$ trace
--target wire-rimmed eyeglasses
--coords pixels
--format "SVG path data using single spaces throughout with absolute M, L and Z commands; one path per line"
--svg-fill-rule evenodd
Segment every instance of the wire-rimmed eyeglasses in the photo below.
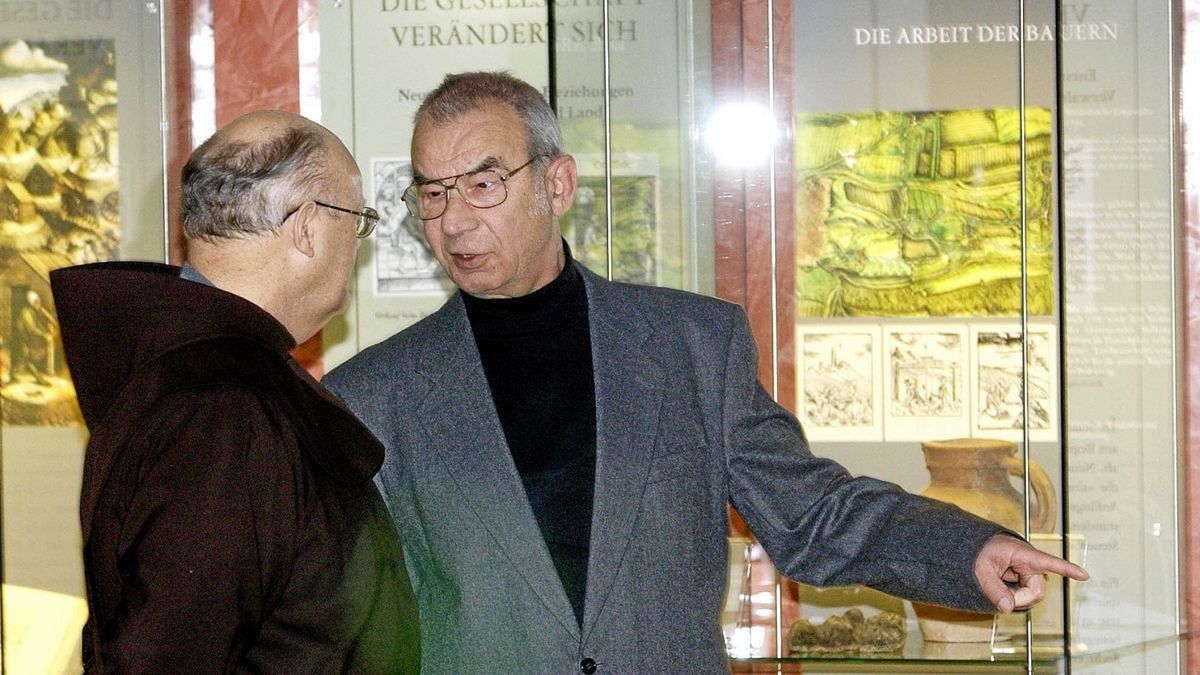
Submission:
M 357 211 L 329 204 L 321 201 L 313 200 L 313 204 L 356 216 L 354 225 L 356 237 L 361 238 L 366 238 L 373 232 L 380 219 L 380 214 L 372 207 L 364 206 L 363 211 Z
M 410 213 L 418 219 L 427 220 L 438 218 L 444 213 L 449 201 L 450 189 L 457 190 L 461 197 L 471 206 L 482 209 L 495 207 L 503 203 L 508 197 L 507 180 L 545 155 L 535 155 L 522 165 L 504 174 L 496 167 L 412 183 L 403 194 L 403 200 Z

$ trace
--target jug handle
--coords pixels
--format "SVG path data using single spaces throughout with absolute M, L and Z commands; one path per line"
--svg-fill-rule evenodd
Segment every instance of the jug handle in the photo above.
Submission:
M 1036 504 L 1036 508 L 1031 509 L 1030 524 L 1030 532 L 1050 532 L 1054 525 L 1057 514 L 1057 502 L 1052 482 L 1043 468 L 1035 462 L 1030 459 L 1030 484 L 1033 491 Z M 1024 471 L 1023 462 L 1016 456 L 1006 456 L 1003 463 L 1012 477 L 1022 478 Z

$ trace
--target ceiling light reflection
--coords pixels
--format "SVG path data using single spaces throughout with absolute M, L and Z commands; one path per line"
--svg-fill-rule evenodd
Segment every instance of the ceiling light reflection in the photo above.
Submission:
M 711 116 L 706 126 L 705 141 L 718 164 L 739 167 L 744 167 L 765 161 L 771 157 L 777 133 L 770 111 L 761 105 L 744 103 L 731 103 L 718 108 Z

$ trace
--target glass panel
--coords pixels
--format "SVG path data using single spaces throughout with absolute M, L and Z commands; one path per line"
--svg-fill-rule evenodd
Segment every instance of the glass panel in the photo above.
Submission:
M 61 672 L 78 670 L 80 635 L 85 615 L 78 505 L 85 433 L 60 349 L 48 278 L 50 270 L 73 264 L 112 259 L 165 259 L 162 114 L 161 3 L 88 0 L 69 3 L 0 3 L 0 332 L 0 396 L 3 497 L 4 662 L 6 672 Z
M 794 118 L 797 411 L 816 452 L 835 458 L 856 474 L 876 476 L 956 504 L 1019 532 L 1035 532 L 1044 547 L 1056 548 L 1062 532 L 1054 502 L 1061 485 L 1059 431 L 1053 172 L 1054 42 L 1020 43 L 1020 21 L 1042 28 L 1053 23 L 1049 4 L 1007 3 L 862 1 L 841 3 L 794 3 Z M 1003 653 L 1024 660 L 1024 649 L 1013 644 L 1026 631 L 1021 617 L 935 616 L 932 611 L 864 589 L 821 590 L 800 586 L 804 622 L 818 623 L 860 605 L 867 616 L 900 615 L 920 646 L 906 648 L 905 658 L 938 660 Z M 1026 524 L 1022 507 L 1023 448 L 1031 447 L 1031 523 Z M 1035 635 L 1054 644 L 1052 620 L 1061 611 L 1052 605 L 1035 613 Z M 962 481 L 995 486 L 991 493 L 965 492 Z M 969 474 L 953 467 L 971 456 L 979 465 Z
M 707 91 L 708 16 L 693 12 L 691 3 L 638 3 L 593 6 L 601 3 L 562 3 L 555 7 L 555 86 L 552 93 L 567 147 L 579 162 L 580 186 L 575 206 L 560 222 L 576 257 L 600 274 L 622 281 L 712 292 L 711 190 L 704 158 L 690 137 L 709 97 Z
M 368 204 L 373 204 L 383 217 L 375 234 L 363 242 L 358 255 L 356 298 L 350 311 L 327 324 L 323 336 L 329 369 L 361 350 L 408 326 L 440 307 L 453 287 L 425 245 L 421 222 L 409 216 L 400 196 L 411 181 L 410 140 L 413 116 L 425 93 L 437 86 L 447 73 L 484 70 L 505 70 L 543 88 L 549 80 L 547 11 L 545 7 L 482 7 L 477 3 L 428 2 L 424 0 L 389 0 L 361 3 L 324 0 L 318 4 L 320 35 L 320 79 L 322 123 L 343 138 L 359 162 Z
M 689 158 L 693 182 L 677 207 L 693 257 L 684 288 L 713 293 L 745 306 L 760 344 L 763 385 L 800 417 L 816 452 L 836 458 L 857 474 L 878 475 L 915 492 L 931 488 L 932 440 L 989 439 L 1010 453 L 1012 506 L 1007 516 L 983 513 L 1029 535 L 1038 547 L 1093 567 L 1095 581 L 1066 590 L 1053 579 L 1047 600 L 1032 613 L 1033 667 L 1060 670 L 1067 645 L 1086 672 L 1149 672 L 1180 667 L 1166 641 L 1177 635 L 1176 413 L 1173 273 L 1171 42 L 1175 27 L 1169 4 L 927 1 L 721 2 L 644 6 L 634 2 L 559 11 L 560 26 L 577 18 L 610 23 L 609 41 L 586 51 L 561 34 L 556 44 L 558 108 L 578 154 L 594 155 L 617 193 L 622 150 Z M 1026 661 L 1024 616 L 987 621 L 985 644 L 924 642 L 912 605 L 862 588 L 818 589 L 780 584 L 760 546 L 731 537 L 731 589 L 724 619 L 732 653 L 757 660 L 789 655 L 814 661 L 839 658 L 791 651 L 784 634 L 798 617 L 816 623 L 856 606 L 869 616 L 896 611 L 912 633 L 901 651 L 878 655 L 882 661 Z M 784 139 L 775 146 L 775 163 L 733 155 L 755 143 L 748 129 L 771 129 L 773 115 Z M 603 210 L 586 199 L 575 211 L 598 232 Z M 632 39 L 635 25 L 654 25 L 652 46 Z M 605 220 L 605 235 L 622 238 L 620 216 Z M 607 266 L 607 250 L 588 261 Z
M 581 172 L 578 200 L 561 224 L 577 258 L 611 278 L 713 294 L 745 307 L 760 351 L 760 379 L 771 394 L 800 418 L 816 452 L 915 492 L 937 487 L 931 466 L 983 443 L 1001 458 L 988 465 L 1006 510 L 976 502 L 963 504 L 1022 533 L 1043 549 L 1087 564 L 1095 579 L 1066 589 L 1052 581 L 1048 599 L 1028 616 L 979 619 L 979 643 L 926 641 L 912 604 L 861 588 L 817 589 L 783 581 L 734 513 L 730 542 L 730 591 L 721 620 L 738 668 L 785 659 L 832 663 L 846 658 L 873 672 L 903 663 L 1063 671 L 1070 661 L 1084 672 L 1155 672 L 1180 668 L 1171 643 L 1178 631 L 1176 324 L 1171 59 L 1175 22 L 1170 3 L 936 0 L 715 0 L 563 2 L 466 10 L 464 4 L 389 0 L 378 4 L 321 2 L 321 88 L 325 123 L 351 142 L 385 222 L 361 259 L 356 310 L 327 334 L 333 364 L 439 307 L 449 287 L 422 248 L 419 226 L 407 220 L 397 196 L 407 183 L 409 121 L 420 97 L 449 71 L 505 68 L 546 88 Z M 900 619 L 908 634 L 900 648 L 876 654 L 806 651 L 788 639 L 795 622 L 820 623 L 851 609 Z
M 1176 292 L 1177 231 L 1174 212 L 1173 92 L 1171 74 L 1174 44 L 1171 2 L 1068 3 L 1063 9 L 1062 91 L 1064 138 L 1064 276 L 1066 339 L 1065 359 L 1070 530 L 1086 543 L 1091 582 L 1073 587 L 1072 607 L 1077 609 L 1077 673 L 1169 672 L 1179 668 L 1178 655 L 1169 649 L 1147 651 L 1129 648 L 1178 635 L 1180 606 L 1177 470 L 1176 319 L 1179 307 Z

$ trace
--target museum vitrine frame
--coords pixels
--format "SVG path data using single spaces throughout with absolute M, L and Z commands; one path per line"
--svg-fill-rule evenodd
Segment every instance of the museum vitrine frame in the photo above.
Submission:
M 1182 475 L 1191 466 L 1183 433 L 1184 314 L 1193 307 L 1177 190 L 1182 162 L 1176 102 L 1184 4 L 1119 2 L 966 2 L 638 1 L 528 3 L 471 15 L 421 2 L 355 3 L 315 0 L 319 13 L 322 120 L 352 143 L 377 208 L 404 179 L 407 121 L 419 95 L 447 71 L 502 66 L 545 86 L 582 168 L 584 195 L 563 232 L 592 268 L 611 277 L 717 295 L 745 306 L 755 328 L 763 386 L 804 419 L 816 451 L 915 491 L 930 483 L 920 442 L 983 435 L 971 426 L 983 419 L 1020 449 L 1021 474 L 1027 459 L 1046 468 L 1059 509 L 1044 547 L 1086 562 L 1095 579 L 1052 600 L 1033 621 L 1034 650 L 1018 638 L 930 651 L 907 604 L 856 589 L 820 591 L 781 580 L 737 525 L 730 538 L 729 638 L 736 669 L 750 672 L 931 670 L 1129 672 L 1182 671 L 1183 593 L 1191 559 L 1184 553 Z M 2 441 L 8 581 L 69 567 L 77 535 L 73 506 L 83 433 L 5 428 Z M 126 150 L 134 134 L 121 134 L 121 168 L 121 209 L 122 258 L 163 259 L 164 249 L 161 136 L 161 45 L 160 3 L 132 3 L 119 40 L 140 40 L 145 61 L 116 57 L 123 96 L 119 128 L 141 130 L 146 145 Z M 355 308 L 325 334 L 325 357 L 332 365 L 435 308 L 446 289 L 396 210 L 390 230 L 362 255 Z M 1010 241 L 1015 207 L 1021 237 L 1017 310 L 879 316 L 887 276 L 917 278 L 934 290 L 962 283 L 928 267 L 937 256 L 970 260 L 971 235 L 994 209 L 990 242 Z M 805 362 L 853 361 L 831 356 L 830 343 L 872 347 L 879 381 L 868 388 L 879 414 L 852 431 L 807 401 Z M 786 632 L 797 619 L 816 622 L 851 609 L 903 612 L 909 636 L 900 652 L 791 653 Z M 1045 427 L 998 430 L 1005 394 L 989 408 L 978 364 L 1002 371 L 1019 360 L 1016 391 L 1050 390 L 1049 397 L 1020 396 L 1008 419 L 1046 415 Z M 3 28 L 47 40 L 105 39 L 104 17 L 68 18 L 59 2 L 57 21 L 10 20 Z M 1002 155 L 954 176 L 963 192 L 937 182 L 950 154 L 967 155 Z M 922 415 L 955 393 L 967 412 L 926 434 Z M 870 125 L 896 141 L 881 152 L 835 143 Z M 25 578 L 29 585 L 82 596 L 81 582 Z M 900 231 L 900 241 L 861 239 L 866 227 Z M 838 168 L 810 157 L 816 147 L 832 148 Z M 873 293 L 828 291 L 867 279 Z M 397 74 L 393 60 L 431 66 Z M 1041 351 L 1042 373 L 1031 373 L 1029 353 Z M 1000 628 L 1015 637 L 1027 628 L 1019 621 Z M 31 552 L 54 550 L 50 564 Z M 1003 185 L 978 202 L 979 189 Z M 980 123 L 995 134 L 980 141 Z M 190 33 L 173 31 L 172 46 Z
M 322 35 L 347 48 L 322 63 L 328 73 L 356 72 L 324 93 L 358 106 L 329 119 L 354 137 L 365 175 L 378 168 L 377 201 L 403 185 L 408 138 L 369 120 L 409 118 L 420 95 L 446 72 L 499 63 L 547 89 L 583 176 L 580 202 L 564 220 L 564 234 L 584 262 L 610 278 L 683 288 L 736 301 L 747 310 L 758 341 L 763 386 L 799 416 L 817 453 L 833 456 L 856 473 L 883 476 L 917 492 L 932 482 L 922 445 L 949 439 L 993 440 L 1014 452 L 1001 472 L 1022 497 L 1014 527 L 1048 550 L 1088 564 L 1094 581 L 1061 589 L 1031 617 L 1004 617 L 983 643 L 926 643 L 909 605 L 859 589 L 820 591 L 781 580 L 732 514 L 731 585 L 728 637 L 738 670 L 925 668 L 1111 672 L 1180 670 L 1184 588 L 1181 508 L 1180 240 L 1177 118 L 1179 5 L 1171 2 L 875 2 L 733 1 L 654 3 L 624 0 L 475 11 L 401 2 L 374 9 L 323 8 Z M 402 278 L 403 211 L 397 209 L 393 250 L 373 257 L 359 279 L 359 313 L 346 333 L 347 354 L 415 320 L 440 303 L 446 287 L 381 286 L 382 277 Z M 910 634 L 901 649 L 877 654 L 791 649 L 786 632 L 798 619 L 818 623 L 850 608 L 903 614 Z M 382 57 L 438 66 L 416 74 L 378 73 Z
M 820 622 L 847 604 L 880 606 L 863 591 L 796 591 L 768 576 L 747 586 L 751 614 L 775 621 L 740 620 L 748 638 L 730 640 L 746 668 L 794 659 L 813 671 L 844 659 L 881 666 L 978 660 L 1002 668 L 1076 668 L 1087 673 L 1180 668 L 1183 531 L 1179 519 L 1181 396 L 1178 353 L 1181 211 L 1175 198 L 1180 162 L 1175 101 L 1180 7 L 1171 3 L 909 3 L 713 2 L 711 33 L 711 66 L 713 114 L 680 123 L 712 130 L 724 105 L 740 107 L 744 128 L 764 124 L 754 110 L 770 110 L 780 140 L 771 157 L 724 173 L 714 152 L 716 295 L 744 304 L 757 331 L 764 385 L 799 415 L 817 452 L 834 456 L 857 473 L 885 475 L 916 492 L 931 478 L 904 473 L 903 462 L 921 466 L 922 441 L 963 437 L 1006 439 L 1020 449 L 1016 475 L 1050 474 L 1062 510 L 1039 529 L 1037 485 L 1023 484 L 1032 515 L 1008 524 L 1053 551 L 1089 564 L 1094 578 L 1032 614 L 1033 649 L 1024 649 L 1021 625 L 1001 620 L 985 649 L 966 643 L 909 642 L 894 655 L 790 650 L 782 634 L 800 614 Z M 868 383 L 857 387 L 861 424 L 847 423 L 847 407 L 828 397 L 837 370 Z M 621 87 L 644 72 L 610 51 L 607 73 Z M 940 416 L 929 411 L 961 391 L 961 408 Z M 963 197 L 993 214 L 957 212 L 950 203 Z M 978 258 L 978 247 L 1001 247 L 1008 237 L 1013 259 L 996 250 Z M 1012 384 L 1000 385 L 994 376 L 1008 368 Z M 906 446 L 914 455 L 881 461 Z M 1002 412 L 1003 398 L 1018 405 Z
M 0 225 L 0 334 L 4 339 L 0 351 L 0 471 L 2 499 L 3 663 L 4 672 L 72 672 L 77 666 L 81 630 L 86 614 L 79 545 L 78 500 L 86 435 L 62 355 L 47 274 L 62 266 L 115 259 L 165 260 L 166 229 L 164 72 L 163 67 L 164 6 L 160 0 L 134 3 L 86 0 L 0 3 Z

